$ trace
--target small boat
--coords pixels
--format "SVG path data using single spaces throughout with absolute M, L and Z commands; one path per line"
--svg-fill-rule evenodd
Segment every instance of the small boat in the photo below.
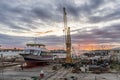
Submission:
M 27 47 L 25 48 L 23 53 L 19 54 L 22 56 L 23 56 L 24 59 L 27 65 L 28 66 L 32 66 L 45 65 L 51 62 L 54 58 L 52 54 L 51 54 L 49 50 L 46 49 L 44 44 L 26 44 Z

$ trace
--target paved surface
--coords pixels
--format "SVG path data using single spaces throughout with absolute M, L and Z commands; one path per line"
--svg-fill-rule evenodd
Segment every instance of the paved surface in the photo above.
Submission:
M 71 70 L 69 69 L 60 68 L 58 71 L 54 71 L 53 72 L 52 67 L 51 65 L 49 66 L 43 67 L 39 67 L 30 69 L 26 69 L 22 70 L 20 68 L 14 67 L 4 69 L 3 75 L 1 71 L 0 72 L 0 80 L 20 80 L 24 79 L 28 80 L 32 80 L 31 76 L 32 77 L 39 77 L 41 69 L 42 70 L 43 70 L 45 74 L 45 77 L 42 79 L 40 80 L 63 80 L 59 78 L 65 78 L 65 77 L 69 79 L 67 80 L 73 80 L 69 78 L 71 78 L 71 76 L 75 76 L 78 80 L 120 80 L 120 74 L 108 73 L 97 74 L 89 73 L 81 73 L 77 74 L 75 73 L 71 73 Z

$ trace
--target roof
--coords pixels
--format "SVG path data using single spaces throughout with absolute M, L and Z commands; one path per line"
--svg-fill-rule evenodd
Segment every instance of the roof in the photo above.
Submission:
M 25 44 L 28 46 L 46 46 L 43 44 Z

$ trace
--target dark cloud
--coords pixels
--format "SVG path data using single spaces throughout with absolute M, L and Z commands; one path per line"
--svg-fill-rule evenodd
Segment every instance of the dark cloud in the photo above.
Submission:
M 32 18 L 33 20 L 32 15 L 28 15 L 31 13 L 29 13 L 30 11 L 23 6 L 21 5 L 17 6 L 13 6 L 12 3 L 11 5 L 9 1 L 6 1 L 2 0 L 0 3 L 0 23 L 6 26 L 7 27 L 11 28 L 12 29 L 16 29 L 14 28 L 24 30 L 30 30 L 25 28 L 35 28 L 33 26 L 29 27 L 26 25 L 22 25 L 25 23 L 29 24 L 30 23 L 33 21 Z M 14 3 L 16 4 L 16 0 Z M 19 26 L 21 25 L 24 27 Z
M 42 19 L 44 19 L 51 18 L 51 13 L 49 12 L 44 8 L 34 8 L 33 11 L 37 16 L 38 17 Z
M 15 36 L 11 36 L 3 34 L 0 34 L 0 45 L 2 45 L 4 47 L 9 47 L 7 46 L 16 47 L 24 47 L 24 46 L 28 41 L 32 39 L 33 38 L 27 37 L 23 37 Z
M 10 0 L 1 0 L 0 3 L 0 24 L 5 26 L 7 28 L 14 32 L 19 32 L 30 31 L 33 29 L 37 29 L 39 26 L 37 24 L 44 28 L 46 24 L 49 26 L 49 24 L 56 22 L 63 22 L 63 7 L 66 7 L 68 15 L 69 21 L 74 20 L 72 21 L 79 22 L 80 22 L 84 16 L 87 20 L 86 23 L 91 23 L 91 25 L 96 23 L 103 22 L 108 22 L 114 20 L 119 20 L 120 18 L 120 14 L 119 7 L 112 6 L 115 8 L 108 8 L 104 7 L 105 5 L 111 3 L 109 2 L 116 3 L 117 6 L 117 1 L 107 0 L 87 0 L 83 3 L 79 5 L 73 0 L 53 0 L 49 1 L 45 0 L 44 1 L 40 0 Z M 119 35 L 120 37 L 120 24 L 114 24 L 112 22 L 110 26 L 104 26 L 103 24 L 103 28 L 99 28 L 99 30 L 97 27 L 89 31 L 88 32 L 86 28 L 84 28 L 76 30 L 72 30 L 71 32 L 75 32 L 77 31 L 77 34 L 73 34 L 72 37 L 72 42 L 75 43 L 81 43 L 87 41 L 94 41 L 100 43 L 120 42 Z M 1 34 L 0 35 L 0 44 L 13 45 L 24 45 L 28 41 L 33 39 L 30 37 L 24 37 L 12 36 Z M 44 43 L 47 45 L 59 45 L 64 44 L 64 40 L 63 36 L 46 36 L 38 38 L 39 42 Z M 35 22 L 35 20 L 39 20 L 42 22 Z M 101 13 L 99 14 L 101 15 L 94 15 L 96 13 Z M 104 8 L 100 10 L 101 7 L 103 7 Z M 106 14 L 105 11 L 108 10 L 108 11 Z M 100 14 L 104 14 L 105 15 L 102 15 Z M 32 25 L 37 25 L 35 26 Z
M 107 26 L 103 28 L 98 28 L 100 29 L 96 28 L 95 28 L 90 31 L 81 31 L 80 33 L 78 28 L 78 33 L 73 35 L 72 36 L 73 43 L 74 42 L 82 44 L 82 42 L 83 42 L 87 41 L 85 42 L 89 41 L 87 42 L 91 41 L 95 41 L 93 42 L 101 44 L 105 43 L 109 44 L 114 43 L 120 43 L 120 37 L 119 39 L 120 33 L 119 29 L 120 31 L 120 24 L 116 24 L 108 26 Z
M 75 34 L 71 35 L 72 37 L 72 45 L 73 43 L 76 44 L 92 43 L 102 44 L 107 43 L 107 44 L 116 43 L 120 43 L 120 38 L 117 36 L 120 36 L 120 31 L 119 33 L 120 27 L 119 28 L 120 24 L 116 24 L 116 25 L 107 26 L 103 28 L 97 29 L 99 28 L 95 28 L 89 31 L 85 30 L 82 30 L 78 29 L 74 31 L 79 31 Z M 24 37 L 12 36 L 1 34 L 0 35 L 0 44 L 7 46 L 8 45 L 16 46 L 20 46 L 24 47 L 26 43 L 33 42 L 34 42 L 34 40 L 39 43 L 46 44 L 47 46 L 51 45 L 52 46 L 57 46 L 64 45 L 65 42 L 64 37 L 65 36 L 53 36 L 55 35 L 50 36 L 38 37 L 36 39 L 31 37 Z
M 116 20 L 120 19 L 120 12 L 118 8 L 114 10 L 113 10 L 112 14 L 110 10 L 110 13 L 104 16 L 99 16 L 101 15 L 97 16 L 91 16 L 89 17 L 89 21 L 87 22 L 95 23 L 104 22 L 113 21 L 111 20 Z
M 35 43 L 33 42 L 44 44 L 48 46 L 49 45 L 54 46 L 58 46 L 62 44 L 64 44 L 64 40 L 63 36 L 58 36 L 60 37 L 56 36 L 51 36 L 39 37 L 33 38 L 35 37 L 27 37 L 15 36 L 11 36 L 3 34 L 0 34 L 0 45 L 4 46 L 8 47 L 6 46 L 17 47 L 25 47 L 25 44 L 30 43 Z
M 100 6 L 104 5 L 105 0 L 90 0 L 88 3 L 88 7 L 91 9 L 99 8 Z
M 85 3 L 83 7 L 86 7 L 84 8 L 83 9 L 83 11 L 85 9 L 85 11 L 87 11 L 85 8 L 88 8 L 90 10 L 95 10 L 101 6 L 104 5 L 105 0 L 87 0 L 89 1 Z
M 87 17 L 88 16 L 89 21 L 94 22 L 96 21 L 97 22 L 101 20 L 102 20 L 100 16 L 91 16 L 96 10 L 97 12 L 97 10 L 100 6 L 104 5 L 104 4 L 106 0 L 89 0 L 85 2 L 86 3 L 80 5 L 76 4 L 74 0 L 68 0 L 62 1 L 64 0 L 58 0 L 60 1 L 53 0 L 50 2 L 44 2 L 37 0 L 38 1 L 33 1 L 31 0 L 31 3 L 28 5 L 19 3 L 19 1 L 16 1 L 12 0 L 15 4 L 19 4 L 15 6 L 14 6 L 8 1 L 4 1 L 2 0 L 0 4 L 0 11 L 1 17 L 0 15 L 1 19 L 0 17 L 1 24 L 3 24 L 7 25 L 12 24 L 8 27 L 11 27 L 12 29 L 12 25 L 17 27 L 19 27 L 18 25 L 16 26 L 14 22 L 21 22 L 25 23 L 30 24 L 34 21 L 32 20 L 39 19 L 45 22 L 52 21 L 56 22 L 63 21 L 62 19 L 63 13 L 62 8 L 65 7 L 66 7 L 70 17 L 73 17 L 73 19 L 78 20 L 82 18 L 81 14 L 82 15 L 83 15 Z M 112 14 L 107 17 L 112 16 L 116 14 Z M 30 27 L 28 28 L 35 28 L 32 26 Z M 27 3 L 27 1 L 24 1 L 24 3 Z M 26 26 L 28 25 L 24 26 L 24 27 L 28 27 Z
M 60 1 L 56 1 L 57 10 L 61 13 L 62 12 L 62 8 L 65 7 L 66 7 L 67 11 L 69 14 L 67 15 L 73 16 L 74 19 L 79 20 L 77 19 L 82 18 L 81 15 L 86 15 L 84 16 L 89 15 L 90 15 L 94 13 L 95 10 L 96 12 L 97 8 L 98 8 L 102 5 L 103 5 L 105 1 L 103 0 L 89 0 L 84 3 L 85 4 L 78 5 L 74 2 L 76 1 L 70 0 L 64 0 L 66 1 L 58 0 Z

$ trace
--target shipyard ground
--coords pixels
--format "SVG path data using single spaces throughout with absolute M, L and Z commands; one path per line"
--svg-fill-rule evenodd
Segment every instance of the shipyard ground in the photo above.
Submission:
M 53 65 L 54 64 L 42 67 L 26 68 L 23 69 L 23 70 L 18 66 L 14 66 L 5 68 L 2 70 L 1 68 L 0 73 L 0 80 L 74 80 L 76 79 L 72 79 L 73 77 L 77 79 L 76 80 L 120 80 L 120 73 L 112 72 L 114 73 L 106 73 L 96 74 L 88 72 L 86 73 L 81 73 L 83 72 L 77 73 L 71 73 L 71 68 L 67 69 L 62 68 L 64 67 L 59 67 L 58 70 L 53 70 Z M 42 69 L 44 73 L 44 77 L 42 78 L 40 78 L 40 73 Z M 34 79 L 37 78 L 39 79 Z

